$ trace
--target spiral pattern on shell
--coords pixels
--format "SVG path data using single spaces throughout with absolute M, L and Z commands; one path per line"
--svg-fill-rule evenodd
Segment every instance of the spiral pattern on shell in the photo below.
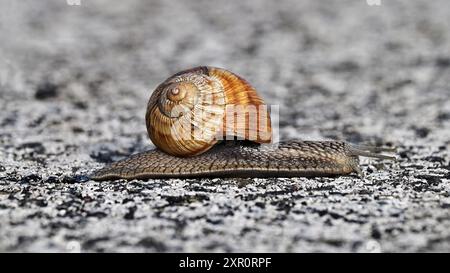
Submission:
M 270 117 L 264 102 L 251 85 L 240 77 L 224 69 L 209 67 L 198 67 L 180 72 L 170 77 L 156 88 L 151 96 L 147 107 L 146 120 L 147 130 L 150 138 L 157 147 L 168 154 L 184 157 L 198 155 L 210 149 L 214 144 L 228 136 L 236 137 L 262 143 L 271 142 L 271 126 Z

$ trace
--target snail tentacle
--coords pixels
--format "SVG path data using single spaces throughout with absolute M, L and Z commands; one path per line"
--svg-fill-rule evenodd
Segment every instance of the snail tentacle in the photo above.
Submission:
M 391 156 L 375 153 L 378 152 L 391 152 L 395 151 L 395 148 L 377 147 L 373 146 L 357 145 L 352 144 L 350 145 L 349 146 L 349 150 L 352 155 L 357 156 L 369 157 L 374 158 L 390 160 L 396 160 L 396 156 Z

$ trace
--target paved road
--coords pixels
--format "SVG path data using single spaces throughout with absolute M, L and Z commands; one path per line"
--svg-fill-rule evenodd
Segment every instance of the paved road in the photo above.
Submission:
M 316 251 L 361 252 L 450 251 L 450 50 L 450 4 L 446 1 L 383 1 L 381 6 L 368 6 L 364 0 L 342 1 L 242 1 L 227 5 L 214 1 L 116 1 L 81 1 L 81 6 L 68 6 L 65 1 L 0 1 L 0 186 L 0 251 L 196 251 L 288 251 L 293 252 Z M 252 83 L 269 103 L 280 107 L 280 138 L 337 139 L 358 143 L 389 144 L 399 146 L 398 162 L 363 160 L 364 179 L 353 176 L 335 178 L 159 180 L 97 183 L 84 176 L 92 170 L 131 154 L 152 148 L 144 124 L 145 105 L 152 90 L 167 77 L 177 71 L 198 65 L 212 65 L 226 68 L 239 74 Z

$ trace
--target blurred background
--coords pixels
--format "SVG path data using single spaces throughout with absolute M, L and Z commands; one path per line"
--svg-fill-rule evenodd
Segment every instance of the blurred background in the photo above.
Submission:
M 147 101 L 154 88 L 168 77 L 181 70 L 201 65 L 218 66 L 236 73 L 249 81 L 261 94 L 268 104 L 280 106 L 280 138 L 337 139 L 358 143 L 388 144 L 402 147 L 400 155 L 403 160 L 417 159 L 423 168 L 434 162 L 424 158 L 434 157 L 439 166 L 447 166 L 450 129 L 450 5 L 447 0 L 421 1 L 381 0 L 380 5 L 369 5 L 366 0 L 322 1 L 291 0 L 273 1 L 150 1 L 62 0 L 24 1 L 0 0 L 0 178 L 4 192 L 13 193 L 17 181 L 45 182 L 52 177 L 55 181 L 70 182 L 70 174 L 84 173 L 129 154 L 152 148 L 145 129 L 144 117 Z M 69 239 L 46 234 L 50 227 L 31 232 L 35 223 L 30 223 L 19 229 L 5 226 L 24 216 L 7 214 L 5 209 L 1 215 L 0 250 L 57 250 Z M 235 242 L 217 250 L 262 251 L 330 250 L 335 249 L 355 250 L 352 244 L 327 247 L 314 243 L 303 249 L 289 243 L 292 234 L 280 245 L 272 239 L 259 243 L 253 248 L 254 237 L 234 237 L 226 241 Z M 174 238 L 173 245 L 165 245 L 163 250 L 203 250 L 204 242 L 194 242 L 190 245 L 180 244 Z M 411 172 L 386 172 L 384 178 L 388 181 L 412 177 Z M 346 226 L 332 232 L 341 240 Z M 386 248 L 394 251 L 401 249 L 395 243 L 387 243 Z M 6 208 L 13 208 L 16 203 L 1 199 Z M 20 236 L 35 238 L 31 242 L 18 240 Z M 96 245 L 83 244 L 84 248 L 98 249 Z M 36 196 L 48 202 L 45 192 Z M 115 224 L 124 229 L 128 226 L 121 222 Z M 156 228 L 147 226 L 148 231 L 159 232 Z M 76 188 L 84 194 L 87 188 Z M 48 238 L 52 244 L 37 238 Z M 121 208 L 128 212 L 128 204 Z M 448 180 L 443 188 L 448 191 Z
M 211 65 L 225 68 L 245 77 L 261 92 L 267 103 L 280 105 L 282 138 L 299 136 L 344 138 L 358 142 L 376 136 L 389 141 L 417 141 L 421 135 L 442 135 L 443 121 L 448 123 L 449 107 L 448 81 L 450 56 L 449 4 L 445 1 L 391 1 L 371 6 L 364 0 L 337 1 L 241 1 L 229 4 L 219 1 L 129 1 L 125 2 L 93 1 L 80 1 L 80 5 L 68 5 L 66 0 L 34 1 L 14 1 L 2 0 L 0 19 L 2 80 L 1 99 L 12 110 L 29 111 L 28 107 L 11 106 L 11 101 L 36 106 L 34 114 L 37 118 L 51 107 L 60 112 L 60 117 L 73 114 L 72 107 L 86 107 L 88 111 L 76 111 L 82 114 L 92 111 L 106 111 L 110 116 L 99 113 L 94 117 L 91 113 L 73 124 L 86 132 L 104 126 L 94 118 L 110 120 L 128 114 L 131 121 L 126 130 L 132 134 L 137 130 L 144 135 L 143 120 L 145 104 L 153 89 L 168 76 L 180 70 L 200 65 Z M 32 119 L 28 113 L 23 118 Z

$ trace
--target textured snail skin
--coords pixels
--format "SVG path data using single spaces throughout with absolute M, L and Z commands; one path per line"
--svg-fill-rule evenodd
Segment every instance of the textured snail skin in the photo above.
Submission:
M 337 141 L 294 141 L 282 142 L 277 145 L 261 145 L 244 141 L 220 143 L 205 153 L 189 158 L 171 156 L 157 149 L 135 154 L 123 160 L 114 163 L 94 173 L 91 178 L 95 180 L 134 179 L 169 178 L 231 177 L 300 177 L 345 175 L 355 172 L 362 176 L 359 165 L 359 156 L 367 156 L 388 159 L 392 157 L 370 153 L 378 149 L 373 147 L 365 147 L 371 151 L 364 151 L 360 147 Z M 391 149 L 381 149 L 378 151 L 386 151 Z

